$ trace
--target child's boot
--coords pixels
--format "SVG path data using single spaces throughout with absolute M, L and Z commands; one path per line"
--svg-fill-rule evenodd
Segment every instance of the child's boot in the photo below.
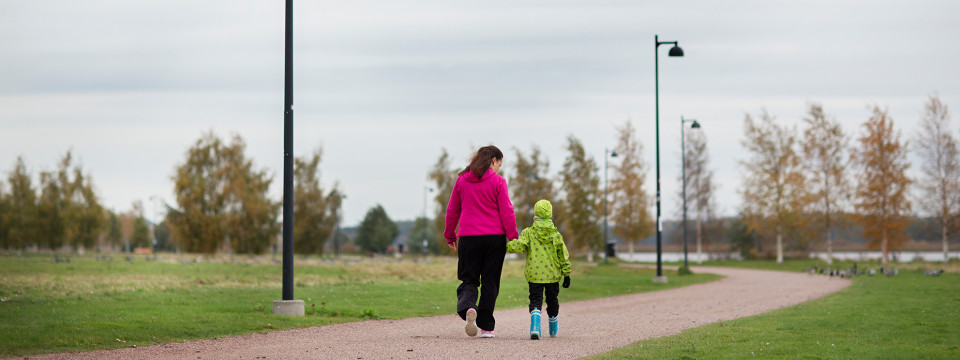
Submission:
M 535 308 L 531 313 L 530 339 L 534 340 L 538 340 L 541 335 L 541 314 L 540 310 Z
M 555 316 L 549 318 L 549 335 L 552 337 L 556 337 L 558 333 L 558 320 L 557 316 Z

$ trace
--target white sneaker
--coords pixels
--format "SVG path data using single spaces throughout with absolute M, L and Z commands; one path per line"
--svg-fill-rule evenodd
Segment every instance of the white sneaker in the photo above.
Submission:
M 466 317 L 466 322 L 465 331 L 468 336 L 476 336 L 478 332 L 478 328 L 476 324 L 476 320 L 477 314 L 475 309 L 472 308 L 467 310 Z
M 493 331 L 489 331 L 481 329 L 480 332 L 480 338 L 494 338 L 495 336 L 495 332 Z

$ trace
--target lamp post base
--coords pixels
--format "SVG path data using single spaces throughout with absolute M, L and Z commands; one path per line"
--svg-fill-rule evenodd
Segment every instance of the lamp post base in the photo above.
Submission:
M 273 315 L 300 316 L 305 316 L 305 305 L 304 301 L 300 300 L 275 300 L 273 303 Z
M 667 276 L 656 276 L 653 278 L 653 282 L 656 283 L 667 283 L 668 281 Z

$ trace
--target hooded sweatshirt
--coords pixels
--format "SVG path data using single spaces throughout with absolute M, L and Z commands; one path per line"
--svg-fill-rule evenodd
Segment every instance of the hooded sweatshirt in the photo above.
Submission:
M 460 236 L 497 235 L 504 234 L 508 239 L 516 239 L 518 235 L 514 208 L 508 197 L 508 191 L 506 179 L 489 169 L 480 179 L 472 172 L 468 171 L 458 177 L 453 187 L 450 199 L 447 206 L 444 235 L 447 243 L 452 243 Z
M 514 253 L 527 253 L 527 257 L 524 272 L 526 280 L 531 283 L 557 283 L 565 276 L 569 276 L 571 272 L 571 264 L 568 251 L 561 235 L 551 220 L 552 216 L 552 204 L 546 200 L 540 200 L 535 205 L 535 219 L 534 224 L 523 230 L 517 240 L 513 240 L 507 243 L 507 251 Z

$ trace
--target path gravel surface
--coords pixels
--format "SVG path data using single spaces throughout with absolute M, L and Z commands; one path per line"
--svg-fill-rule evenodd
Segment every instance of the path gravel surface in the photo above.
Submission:
M 563 302 L 561 293 L 560 333 L 557 338 L 529 339 L 529 317 L 526 308 L 497 310 L 496 338 L 466 337 L 463 323 L 455 314 L 402 320 L 377 320 L 214 339 L 110 350 L 30 356 L 30 359 L 480 359 L 573 359 L 603 352 L 641 340 L 676 334 L 686 329 L 710 323 L 758 314 L 810 300 L 842 289 L 850 284 L 849 280 L 806 274 L 742 269 L 697 267 L 693 271 L 719 274 L 727 277 L 714 282 L 654 292 L 575 302 Z M 542 330 L 546 333 L 547 323 L 544 318 Z

